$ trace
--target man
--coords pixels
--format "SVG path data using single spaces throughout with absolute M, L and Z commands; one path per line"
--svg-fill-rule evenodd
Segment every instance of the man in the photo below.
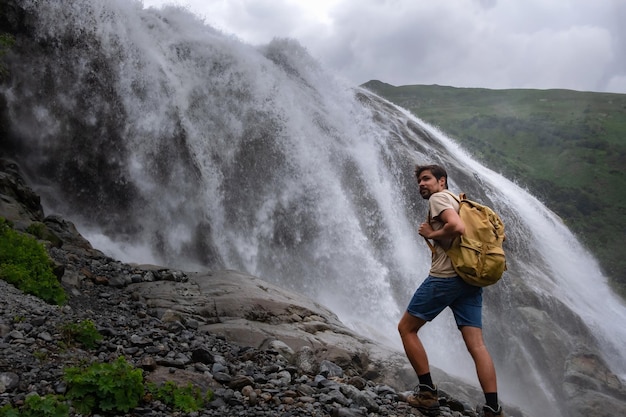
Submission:
M 483 341 L 481 316 L 482 312 L 482 288 L 465 283 L 456 273 L 450 260 L 445 252 L 456 237 L 464 233 L 465 227 L 459 215 L 459 203 L 447 189 L 447 174 L 444 168 L 437 165 L 416 166 L 415 172 L 420 194 L 429 204 L 428 220 L 419 227 L 419 234 L 435 243 L 429 275 L 416 291 L 399 323 L 398 328 L 406 354 L 419 379 L 419 384 L 414 393 L 407 398 L 407 402 L 426 414 L 437 414 L 439 407 L 437 390 L 432 380 L 427 355 L 417 333 L 423 325 L 432 320 L 447 307 L 451 309 L 466 346 L 475 364 L 478 378 L 486 400 L 483 411 L 485 417 L 505 417 L 498 402 L 496 374 L 492 359 Z

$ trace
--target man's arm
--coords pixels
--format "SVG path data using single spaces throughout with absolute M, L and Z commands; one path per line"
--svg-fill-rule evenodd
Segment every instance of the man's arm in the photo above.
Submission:
M 418 231 L 420 235 L 429 239 L 439 240 L 444 239 L 452 239 L 463 234 L 465 230 L 465 226 L 458 214 L 454 209 L 450 208 L 441 212 L 438 217 L 440 221 L 444 223 L 444 226 L 438 230 L 433 230 L 429 223 L 422 223 Z

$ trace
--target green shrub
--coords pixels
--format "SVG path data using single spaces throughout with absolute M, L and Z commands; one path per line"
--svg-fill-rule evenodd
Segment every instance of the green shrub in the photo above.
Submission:
M 52 271 L 52 263 L 43 246 L 33 238 L 13 230 L 4 218 L 0 218 L 0 278 L 12 284 L 26 293 L 34 295 L 51 304 L 63 305 L 66 301 L 68 296 Z
M 138 405 L 144 393 L 142 370 L 135 368 L 126 361 L 124 357 L 120 357 L 112 363 L 95 363 L 85 368 L 73 367 L 65 369 L 65 379 L 68 384 L 67 398 L 71 400 L 73 405 L 79 413 L 87 415 L 94 411 L 111 412 L 127 412 Z
M 24 406 L 20 409 L 15 408 L 8 404 L 0 409 L 0 417 L 69 417 L 69 405 L 63 401 L 62 397 L 50 394 L 42 397 L 36 394 L 26 397 Z
M 98 331 L 93 321 L 89 319 L 87 319 L 77 323 L 66 323 L 61 326 L 61 334 L 66 344 L 71 345 L 75 342 L 77 342 L 89 349 L 95 348 L 98 341 L 102 340 L 102 336 Z
M 9 404 L 6 405 L 0 408 L 0 417 L 20 417 L 19 410 L 13 407 Z
M 116 361 L 109 363 L 95 363 L 87 366 L 65 368 L 64 373 L 64 379 L 68 384 L 68 390 L 65 397 L 50 394 L 40 398 L 36 393 L 27 397 L 21 409 L 6 405 L 0 409 L 0 417 L 68 417 L 70 404 L 78 414 L 89 415 L 99 412 L 107 414 L 125 413 L 138 406 L 144 395 L 143 374 L 141 369 L 135 368 L 126 361 L 124 357 L 119 357 Z M 210 390 L 203 394 L 200 388 L 196 387 L 189 383 L 181 388 L 171 380 L 160 386 L 153 383 L 147 383 L 145 388 L 154 398 L 177 411 L 188 413 L 200 410 L 206 402 L 212 400 L 213 394 Z
M 191 412 L 198 411 L 204 404 L 206 400 L 210 400 L 212 396 L 212 392 L 208 391 L 207 395 L 203 395 L 200 389 L 194 386 L 190 383 L 182 387 L 177 386 L 174 382 L 170 381 L 158 387 L 153 383 L 148 383 L 147 388 L 154 398 L 159 400 L 176 410 L 186 412 Z
M 44 236 L 46 232 L 46 225 L 40 222 L 33 222 L 27 227 L 26 231 L 39 239 L 43 239 Z
M 44 223 L 40 222 L 33 222 L 27 227 L 26 232 L 34 236 L 39 240 L 44 240 L 49 242 L 54 247 L 61 247 L 62 243 L 61 239 L 51 231 L 48 228 Z

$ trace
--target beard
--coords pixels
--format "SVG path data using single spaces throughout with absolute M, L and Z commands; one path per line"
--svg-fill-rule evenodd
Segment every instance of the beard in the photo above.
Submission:
M 429 199 L 432 194 L 432 192 L 430 192 L 430 190 L 423 188 L 419 190 L 419 192 L 423 199 Z

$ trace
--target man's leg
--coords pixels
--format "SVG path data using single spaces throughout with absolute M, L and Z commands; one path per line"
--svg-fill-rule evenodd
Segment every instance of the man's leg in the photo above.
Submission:
M 473 287 L 465 284 L 465 294 L 457 299 L 451 307 L 453 311 L 457 325 L 461 332 L 466 346 L 474 362 L 478 378 L 485 397 L 486 404 L 483 408 L 483 415 L 486 417 L 503 417 L 504 415 L 501 408 L 498 403 L 497 384 L 496 371 L 490 354 L 484 342 L 482 330 L 482 288 L 478 287 Z M 459 277 L 458 283 L 463 282 Z
M 406 354 L 413 368 L 418 376 L 429 374 L 429 364 L 426 352 L 417 334 L 420 329 L 426 322 L 435 318 L 445 308 L 449 305 L 449 300 L 441 296 L 447 293 L 440 288 L 455 282 L 447 279 L 437 278 L 428 276 L 422 283 L 415 292 L 409 303 L 405 312 L 399 322 L 398 329 Z
M 495 368 L 490 354 L 484 342 L 481 328 L 469 326 L 464 326 L 460 329 L 467 348 L 474 361 L 478 378 L 482 389 L 484 393 L 497 393 L 497 381 Z
M 417 334 L 419 330 L 426 322 L 425 320 L 413 316 L 405 311 L 398 325 L 398 329 L 404 348 L 406 354 L 413 368 L 418 376 L 426 374 L 430 372 L 428 358 L 422 343 Z
M 438 415 L 439 405 L 437 390 L 432 382 L 427 355 L 422 343 L 417 334 L 419 330 L 426 322 L 424 319 L 418 318 L 413 316 L 406 311 L 398 324 L 398 330 L 400 334 L 406 354 L 419 379 L 419 385 L 412 394 L 406 398 L 407 403 L 420 410 L 423 414 L 430 415 Z

